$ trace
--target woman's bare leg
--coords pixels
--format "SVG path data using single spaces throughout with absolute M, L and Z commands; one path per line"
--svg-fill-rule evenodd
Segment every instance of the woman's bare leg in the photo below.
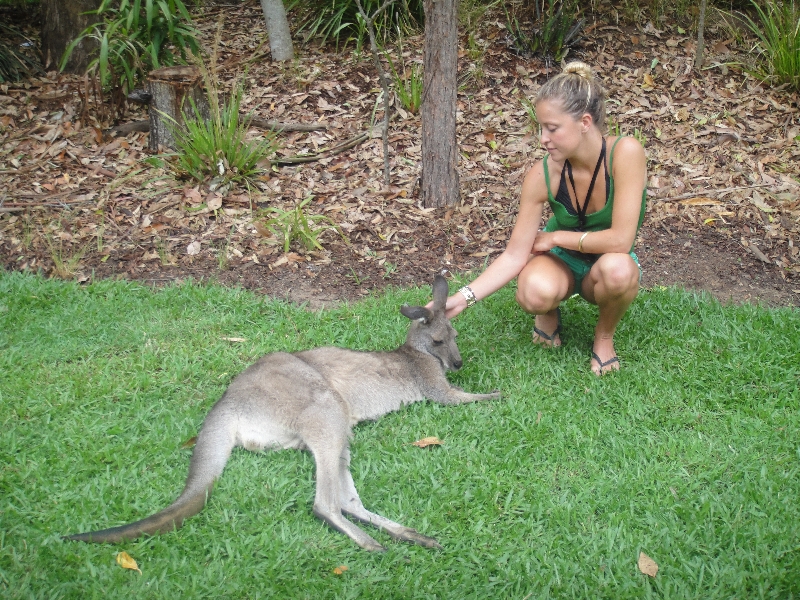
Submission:
M 556 331 L 558 324 L 557 309 L 560 303 L 570 295 L 574 286 L 574 278 L 568 267 L 558 258 L 549 254 L 541 254 L 531 258 L 526 266 L 519 275 L 516 299 L 519 304 L 526 312 L 536 315 L 535 322 L 535 327 L 548 334 Z M 534 332 L 533 337 L 533 342 L 547 346 L 561 346 L 560 336 L 555 335 L 552 340 L 548 340 Z
M 613 340 L 613 336 L 620 321 L 630 305 L 637 296 L 639 288 L 639 267 L 628 254 L 614 253 L 601 256 L 584 279 L 582 285 L 582 295 L 590 302 L 598 306 L 599 316 L 595 331 L 593 350 L 601 362 L 592 357 L 592 369 L 598 376 L 611 370 L 619 369 L 619 361 L 614 361 L 601 368 L 601 363 L 611 362 L 616 355 Z

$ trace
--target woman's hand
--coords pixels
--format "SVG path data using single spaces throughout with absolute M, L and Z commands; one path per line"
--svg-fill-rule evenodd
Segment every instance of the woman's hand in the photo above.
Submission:
M 467 307 L 466 298 L 459 291 L 447 299 L 445 309 L 445 315 L 448 319 L 452 319 L 462 312 Z M 432 310 L 433 308 L 433 302 L 429 302 L 426 306 L 427 309 Z
M 548 232 L 540 231 L 536 236 L 533 245 L 533 254 L 539 254 L 547 252 L 557 245 L 555 241 L 555 232 Z

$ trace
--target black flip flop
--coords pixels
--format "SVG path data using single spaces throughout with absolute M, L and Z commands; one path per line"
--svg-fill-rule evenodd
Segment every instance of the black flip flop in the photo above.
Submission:
M 537 334 L 541 338 L 551 343 L 548 345 L 551 347 L 557 347 L 554 343 L 555 337 L 561 334 L 562 329 L 561 312 L 560 305 L 557 309 L 557 326 L 555 330 L 552 334 L 548 334 L 543 331 L 535 326 L 533 328 L 533 333 Z
M 593 351 L 591 356 L 599 363 L 600 377 L 606 373 L 610 372 L 615 369 L 610 369 L 607 371 L 602 370 L 608 366 L 614 363 L 620 363 L 619 359 L 616 355 L 604 362 L 600 359 L 598 355 Z

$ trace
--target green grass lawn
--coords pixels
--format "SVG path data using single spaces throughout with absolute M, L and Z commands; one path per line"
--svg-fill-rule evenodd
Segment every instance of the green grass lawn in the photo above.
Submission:
M 616 343 L 624 370 L 598 380 L 588 371 L 595 308 L 575 298 L 564 307 L 564 347 L 552 351 L 530 344 L 531 319 L 516 307 L 512 289 L 504 289 L 456 319 L 465 367 L 450 379 L 471 393 L 502 389 L 503 400 L 453 407 L 420 403 L 354 429 L 351 471 L 366 507 L 440 540 L 442 551 L 395 542 L 382 532 L 364 527 L 389 550 L 382 554 L 367 553 L 311 515 L 315 469 L 310 455 L 295 451 L 256 454 L 236 450 L 206 509 L 177 532 L 118 545 L 97 545 L 61 541 L 61 535 L 122 524 L 148 515 L 169 504 L 183 487 L 191 450 L 184 447 L 233 376 L 263 353 L 325 345 L 382 350 L 402 344 L 408 321 L 397 312 L 400 303 L 427 303 L 431 289 L 395 290 L 355 305 L 315 313 L 237 289 L 187 284 L 156 291 L 135 283 L 106 281 L 84 287 L 17 274 L 0 274 L 0 596 L 7 598 L 477 598 L 800 598 L 800 310 L 723 305 L 704 295 L 664 289 L 643 291 L 620 326 Z M 660 565 L 655 579 L 640 573 L 636 562 L 642 550 Z M 114 558 L 123 549 L 137 561 L 142 572 L 122 569 Z M 410 443 L 436 435 L 444 445 L 420 449 Z

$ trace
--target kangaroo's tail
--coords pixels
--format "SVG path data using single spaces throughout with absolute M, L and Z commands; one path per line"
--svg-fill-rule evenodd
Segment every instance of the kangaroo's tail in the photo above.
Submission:
M 180 528 L 184 520 L 200 512 L 210 497 L 214 483 L 220 477 L 235 444 L 236 436 L 233 425 L 222 410 L 212 410 L 207 417 L 200 433 L 191 459 L 188 478 L 183 492 L 170 506 L 144 519 L 125 525 L 102 530 L 65 536 L 64 539 L 98 543 L 113 543 L 137 538 L 143 535 L 151 535 L 168 532 Z

